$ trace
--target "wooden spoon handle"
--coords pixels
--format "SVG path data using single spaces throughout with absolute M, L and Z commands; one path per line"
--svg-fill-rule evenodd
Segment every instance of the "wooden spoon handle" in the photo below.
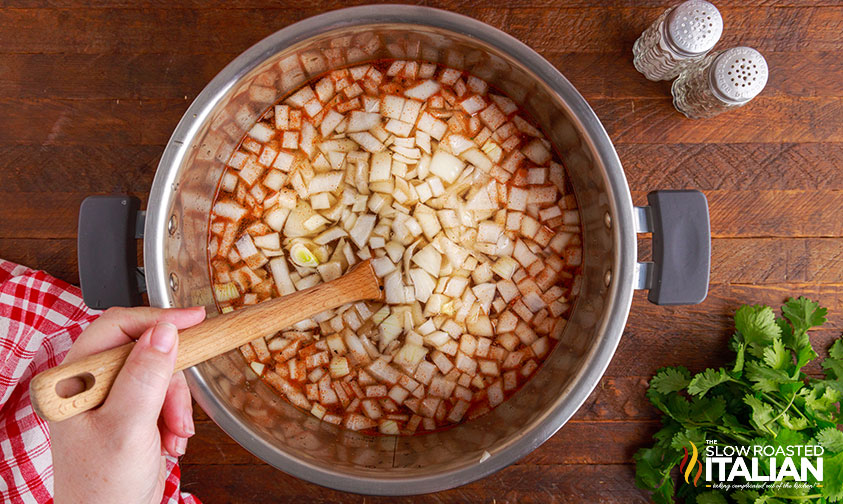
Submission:
M 209 319 L 195 326 L 179 332 L 179 345 L 175 371 L 187 368 L 236 348 L 260 337 L 265 337 L 321 312 L 347 303 L 368 299 L 381 299 L 383 295 L 371 263 L 367 260 L 337 279 L 311 288 Z M 107 396 L 116 377 L 134 345 L 133 342 L 47 370 L 35 376 L 30 383 L 30 394 L 33 406 L 38 415 L 49 421 L 60 421 L 102 404 Z M 87 386 L 83 391 L 69 397 L 59 396 L 56 385 L 69 378 L 80 378 Z

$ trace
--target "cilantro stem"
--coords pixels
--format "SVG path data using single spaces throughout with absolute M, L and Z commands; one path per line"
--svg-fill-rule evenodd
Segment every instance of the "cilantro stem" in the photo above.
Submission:
M 799 500 L 804 500 L 822 497 L 822 494 L 809 494 L 811 495 L 797 496 L 792 496 L 776 495 L 775 497 L 776 499 Z
M 794 392 L 789 402 L 785 408 L 775 417 L 768 421 L 764 423 L 765 429 L 767 425 L 773 422 L 774 422 L 787 412 L 787 410 L 791 407 L 796 396 L 796 393 Z

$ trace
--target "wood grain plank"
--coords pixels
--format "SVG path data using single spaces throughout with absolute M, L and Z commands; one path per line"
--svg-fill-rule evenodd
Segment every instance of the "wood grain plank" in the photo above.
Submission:
M 0 238 L 29 238 L 52 239 L 58 238 L 75 239 L 78 221 L 78 209 L 83 199 L 93 194 L 81 193 L 44 192 L 46 193 L 6 193 L 0 202 L 0 221 L 7 224 L 0 229 Z M 144 207 L 149 194 L 143 193 L 128 193 L 140 198 Z
M 191 99 L 228 63 L 236 57 L 238 53 L 211 53 L 199 58 L 191 54 L 98 54 L 0 54 L 0 96 L 33 99 L 56 97 L 71 99 L 178 99 L 187 96 Z M 587 100 L 599 98 L 658 98 L 670 95 L 670 82 L 650 82 L 634 69 L 631 52 L 592 53 L 547 51 L 542 54 L 567 77 Z M 843 90 L 836 84 L 843 76 L 843 62 L 835 52 L 770 52 L 764 55 L 773 69 L 763 96 L 842 96 Z M 54 71 L 61 66 L 62 72 Z
M 843 99 L 835 97 L 801 98 L 791 97 L 767 97 L 762 94 L 743 107 L 729 111 L 713 118 L 698 120 L 687 119 L 674 108 L 670 97 L 629 99 L 594 99 L 589 102 L 604 125 L 615 144 L 638 143 L 729 143 L 752 142 L 843 142 L 843 123 L 837 120 L 843 113 Z
M 37 191 L 47 193 L 62 192 L 71 189 L 80 193 L 110 192 L 119 193 L 127 192 L 140 193 L 149 191 L 164 145 L 128 145 L 118 147 L 92 144 L 76 145 L 0 145 L 0 176 L 4 182 L 0 186 L 0 193 L 13 193 Z
M 113 10 L 101 8 L 73 9 L 6 9 L 0 13 L 0 25 L 17 27 L 16 36 L 0 38 L 0 53 L 156 53 L 205 54 L 213 52 L 237 53 L 284 26 L 331 8 L 316 4 L 310 10 L 270 7 L 235 9 L 166 9 L 120 8 L 120 25 L 108 22 Z M 664 10 L 664 5 L 652 8 L 553 7 L 477 7 L 462 9 L 463 13 L 504 30 L 539 51 L 584 52 L 613 52 L 622 47 L 627 51 L 644 28 Z M 724 47 L 740 42 L 766 52 L 805 50 L 834 52 L 841 49 L 843 42 L 839 36 L 843 28 L 843 8 L 838 6 L 821 9 L 795 7 L 727 8 L 722 13 L 731 23 L 723 39 Z M 205 30 L 206 26 L 225 27 L 225 31 Z M 51 33 L 51 37 L 41 37 L 40 33 Z
M 0 54 L 0 96 L 32 99 L 58 97 L 69 99 L 178 99 L 187 96 L 192 100 L 201 90 L 222 68 L 236 57 L 238 53 L 212 53 L 199 56 L 189 54 L 171 53 L 165 55 L 157 54 L 115 54 L 111 53 L 85 54 Z
M 684 144 L 617 144 L 616 149 L 622 162 L 630 188 L 637 191 L 663 189 L 738 190 L 757 187 L 765 190 L 782 189 L 788 190 L 809 189 L 842 190 L 843 186 L 843 144 L 833 143 L 722 143 Z
M 636 290 L 627 330 L 634 331 L 643 336 L 650 332 L 652 339 L 658 339 L 667 331 L 677 330 L 690 335 L 699 335 L 707 333 L 722 336 L 732 335 L 734 328 L 733 317 L 736 309 L 743 304 L 767 304 L 777 309 L 790 297 L 805 296 L 817 301 L 833 315 L 824 326 L 826 330 L 839 332 L 843 327 L 843 284 L 794 283 L 767 285 L 725 284 L 711 285 L 706 299 L 702 304 L 681 306 L 657 306 L 646 301 L 646 292 Z
M 0 100 L 0 117 L 4 117 L 5 127 L 0 130 L 0 144 L 64 145 L 68 144 L 99 145 L 161 145 L 167 142 L 173 130 L 191 102 L 184 97 L 180 99 L 164 100 L 121 100 L 117 99 L 89 100 L 46 99 L 30 100 Z
M 19 8 L 129 8 L 136 7 L 162 9 L 192 9 L 261 8 L 267 6 L 267 0 L 245 0 L 234 5 L 224 0 L 183 0 L 176 2 L 164 0 L 146 0 L 138 2 L 132 2 L 124 0 L 96 0 L 89 2 L 81 0 L 15 0 L 4 2 L 8 7 Z M 605 9 L 628 7 L 632 5 L 642 8 L 664 9 L 666 4 L 661 0 L 637 0 L 633 3 L 627 0 L 508 0 L 506 5 L 511 8 L 556 8 L 593 7 L 598 6 Z M 840 4 L 832 0 L 819 1 L 813 0 L 720 0 L 717 6 L 721 11 L 741 7 L 774 7 L 778 8 L 801 7 L 834 7 Z M 476 2 L 469 0 L 430 1 L 421 0 L 416 2 L 388 2 L 424 5 L 458 11 L 464 11 L 476 6 Z M 332 10 L 351 6 L 375 4 L 380 2 L 367 0 L 318 0 L 310 5 Z M 285 4 L 272 4 L 277 8 L 282 8 Z
M 585 466 L 581 465 L 533 466 L 513 465 L 481 480 L 445 492 L 407 497 L 377 497 L 353 495 L 321 487 L 295 478 L 266 465 L 193 465 L 185 462 L 182 466 L 182 490 L 194 493 L 206 504 L 249 502 L 254 504 L 277 503 L 279 499 L 292 502 L 308 502 L 322 504 L 341 502 L 416 504 L 436 503 L 441 504 L 473 502 L 526 503 L 557 501 L 562 502 L 617 503 L 632 504 L 649 502 L 648 495 L 634 487 L 632 465 Z
M 66 239 L 47 240 L 41 239 L 0 239 L 0 258 L 10 261 L 35 269 L 46 271 L 56 278 L 75 285 L 79 285 L 78 269 L 76 257 L 77 251 L 76 240 Z

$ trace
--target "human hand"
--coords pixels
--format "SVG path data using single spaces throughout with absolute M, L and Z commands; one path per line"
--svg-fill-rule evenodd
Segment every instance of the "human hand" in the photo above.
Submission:
M 183 373 L 173 373 L 178 347 L 177 329 L 189 328 L 205 319 L 205 308 L 164 309 L 144 308 L 110 308 L 83 332 L 67 354 L 64 362 L 70 362 L 132 341 L 137 340 L 102 406 L 59 422 L 50 422 L 54 471 L 54 500 L 56 504 L 73 503 L 123 503 L 158 504 L 162 499 L 166 474 L 165 452 L 177 457 L 185 453 L 187 439 L 194 434 L 190 394 Z

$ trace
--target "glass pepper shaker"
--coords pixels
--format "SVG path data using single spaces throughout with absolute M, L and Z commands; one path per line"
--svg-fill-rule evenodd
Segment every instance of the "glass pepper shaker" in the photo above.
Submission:
M 765 86 L 768 78 L 768 69 L 765 58 L 756 50 L 748 47 L 736 47 L 710 54 L 693 66 L 685 70 L 674 82 L 671 89 L 675 108 L 689 118 L 700 118 L 711 117 L 730 109 L 742 106 L 760 93 Z
M 689 0 L 664 12 L 636 41 L 633 47 L 634 67 L 648 79 L 654 81 L 671 79 L 677 76 L 686 68 L 705 56 L 715 45 L 721 36 L 723 28 L 722 17 L 715 6 L 703 0 Z

